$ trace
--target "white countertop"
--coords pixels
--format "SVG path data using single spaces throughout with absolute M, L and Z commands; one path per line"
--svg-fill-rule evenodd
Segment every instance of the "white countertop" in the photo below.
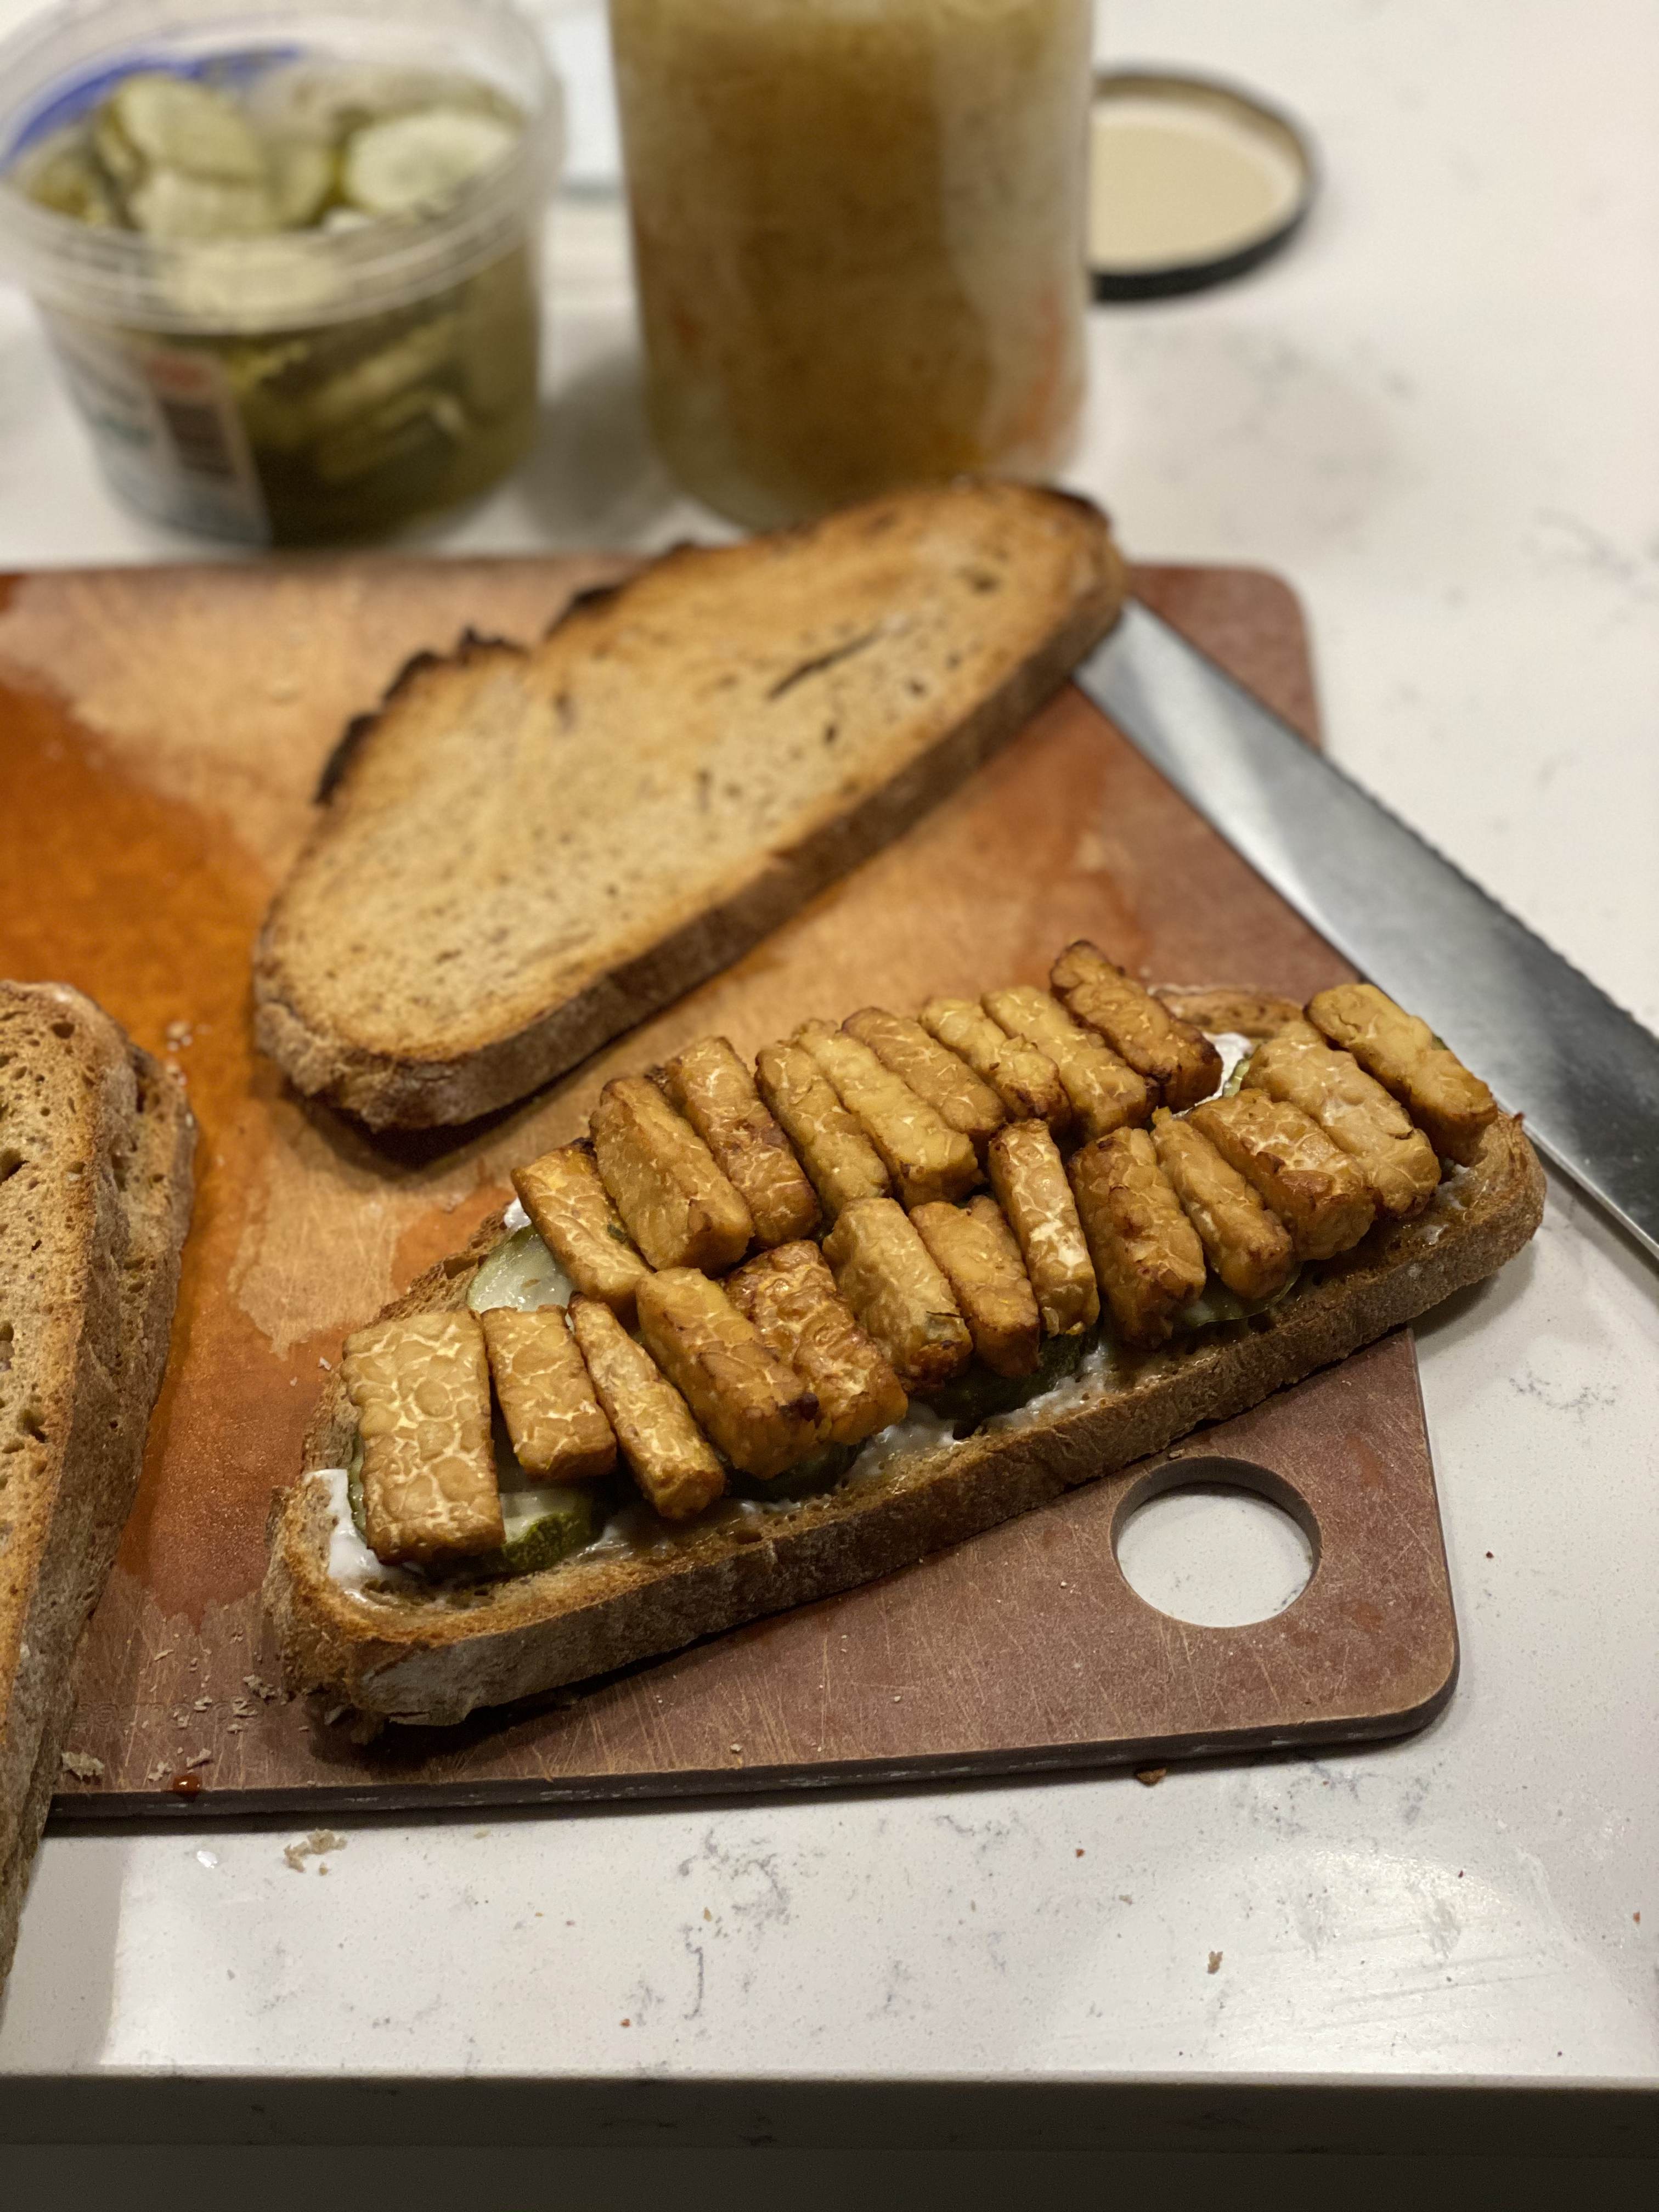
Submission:
M 288 1827 L 52 1834 L 41 1852 L 0 2028 L 0 2073 L 838 2079 L 1241 2080 L 1279 2075 L 1643 2082 L 1659 2077 L 1659 1761 L 1655 1759 L 1659 1599 L 1659 1277 L 1557 1182 L 1539 1242 L 1496 1283 L 1420 1329 L 1421 1364 L 1465 1656 L 1453 1705 L 1423 1736 L 1364 1753 L 1177 1770 L 1154 1790 L 1124 1777 L 671 1809 L 342 1826 L 344 1844 L 293 1870 Z M 1651 424 L 1658 380 L 1659 15 L 1640 0 L 1513 0 L 1496 15 L 1438 0 L 1115 0 L 1104 21 L 1111 58 L 1184 63 L 1255 83 L 1310 124 L 1324 155 L 1323 197 L 1306 234 L 1280 262 L 1208 296 L 1093 315 L 1093 413 L 1074 481 L 1109 504 L 1138 556 L 1265 564 L 1289 575 L 1310 610 L 1331 750 L 1647 1022 L 1659 1025 L 1659 468 Z M 663 542 L 708 521 L 675 496 L 639 441 L 626 264 L 614 205 L 562 203 L 551 243 L 552 404 L 542 447 L 520 480 L 431 544 L 435 550 Z M 27 307 L 0 293 L 0 567 L 196 556 L 112 507 L 98 486 Z

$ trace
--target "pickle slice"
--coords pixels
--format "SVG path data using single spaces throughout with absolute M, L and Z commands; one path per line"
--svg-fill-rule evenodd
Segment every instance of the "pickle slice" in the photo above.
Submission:
M 311 451 L 311 465 L 319 481 L 330 487 L 347 486 L 385 469 L 421 463 L 441 467 L 450 451 L 465 437 L 469 423 L 464 410 L 453 394 L 420 389 L 403 393 L 368 416 L 319 441 Z
M 976 1364 L 956 1381 L 918 1401 L 952 1425 L 954 1437 L 959 1440 L 971 1434 L 987 1420 L 998 1414 L 1012 1412 L 1060 1382 L 1079 1368 L 1086 1346 L 1096 1340 L 1091 1332 L 1066 1335 L 1050 1335 L 1044 1338 L 1038 1367 L 1029 1376 L 1013 1378 L 999 1376 Z
M 111 166 L 125 182 L 145 167 L 174 169 L 189 177 L 264 185 L 267 179 L 266 155 L 259 140 L 241 112 L 225 96 L 193 80 L 156 72 L 139 72 L 124 80 L 100 112 L 100 153 L 106 139 L 113 154 Z
M 574 1287 L 533 1226 L 526 1225 L 512 1233 L 491 1250 L 477 1270 L 468 1295 L 468 1305 L 475 1313 L 506 1306 L 522 1310 L 568 1304 Z
M 21 179 L 27 197 L 38 204 L 82 222 L 97 227 L 110 227 L 120 223 L 120 212 L 108 181 L 86 145 L 71 139 L 58 139 L 46 148 Z
M 517 140 L 518 131 L 499 117 L 465 108 L 441 106 L 371 124 L 351 137 L 344 153 L 341 181 L 346 199 L 368 214 L 385 216 L 429 212 L 447 204 L 472 178 L 501 160 Z
M 480 1565 L 494 1565 L 496 1571 L 526 1573 L 544 1570 L 584 1548 L 599 1534 L 599 1503 L 592 1490 L 567 1485 L 501 1492 L 500 1500 L 506 1540 L 499 1553 Z
M 1194 1333 L 1206 1328 L 1244 1321 L 1274 1306 L 1293 1289 L 1302 1270 L 1296 1268 L 1283 1286 L 1267 1297 L 1255 1299 L 1243 1299 L 1212 1275 L 1200 1296 L 1180 1310 L 1176 1319 L 1176 1328 L 1184 1333 Z
M 270 185 L 264 180 L 255 183 L 193 175 L 174 168 L 161 167 L 151 171 L 127 191 L 127 209 L 135 227 L 147 234 L 167 239 L 211 241 L 270 234 L 279 227 Z
M 298 228 L 314 225 L 337 188 L 338 162 L 332 149 L 305 139 L 295 138 L 274 142 L 270 150 L 271 191 L 276 222 L 283 228 Z

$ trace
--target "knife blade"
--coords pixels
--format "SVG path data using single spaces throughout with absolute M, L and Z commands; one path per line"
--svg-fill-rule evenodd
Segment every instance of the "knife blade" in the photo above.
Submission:
M 1074 680 L 1160 772 L 1328 943 L 1392 997 L 1423 1018 L 1488 1081 L 1505 1108 L 1523 1112 L 1532 1140 L 1659 1260 L 1659 1040 L 1436 850 L 1160 618 L 1132 600 L 1115 629 L 1075 672 Z

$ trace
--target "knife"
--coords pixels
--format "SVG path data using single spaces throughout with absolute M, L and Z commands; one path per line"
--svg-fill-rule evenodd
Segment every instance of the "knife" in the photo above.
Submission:
M 1181 793 L 1324 939 L 1389 995 L 1426 1020 L 1525 1121 L 1532 1140 L 1659 1260 L 1659 1040 L 1158 616 L 1131 600 L 1114 631 L 1073 675 L 1079 686 Z

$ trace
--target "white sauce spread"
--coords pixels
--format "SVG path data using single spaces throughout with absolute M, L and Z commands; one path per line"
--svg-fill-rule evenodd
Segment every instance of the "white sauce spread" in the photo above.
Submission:
M 509 1234 L 529 1225 L 529 1217 L 520 1200 L 515 1196 L 505 1210 L 503 1219 L 504 1231 Z
M 352 1594 L 363 1596 L 371 1585 L 412 1589 L 422 1587 L 419 1577 L 380 1560 L 358 1533 L 350 1511 L 348 1469 L 339 1467 L 313 1471 L 307 1480 L 327 1487 L 332 1518 L 328 1563 L 328 1576 L 337 1586 Z

